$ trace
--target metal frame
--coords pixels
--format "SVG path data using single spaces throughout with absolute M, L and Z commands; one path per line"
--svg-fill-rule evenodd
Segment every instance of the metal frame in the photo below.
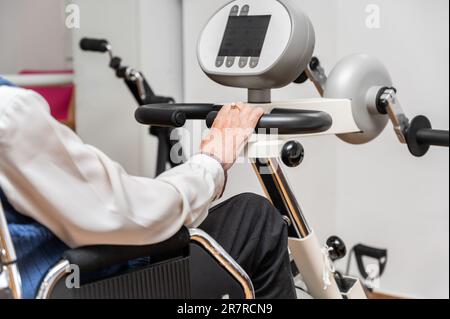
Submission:
M 268 140 L 249 144 L 249 148 L 270 149 L 270 152 L 249 152 L 250 157 L 256 154 L 253 164 L 254 170 L 267 197 L 280 212 L 289 225 L 289 248 L 296 264 L 312 297 L 320 299 L 367 299 L 364 289 L 359 279 L 349 278 L 353 283 L 352 287 L 347 291 L 341 291 L 334 277 L 335 273 L 334 267 L 329 267 L 332 263 L 327 248 L 321 246 L 317 237 L 313 230 L 309 225 L 282 169 L 281 161 L 278 157 L 280 153 L 273 153 L 271 145 L 276 145 L 280 146 L 284 144 L 281 137 L 278 141 Z M 321 97 L 324 97 L 324 90 L 327 79 L 327 75 L 319 60 L 315 57 L 305 71 L 308 77 L 312 81 Z M 342 121 L 348 131 L 351 126 L 356 124 L 352 116 L 352 121 Z M 390 100 L 388 113 L 393 117 L 393 104 Z M 332 100 L 322 99 L 321 104 L 325 105 Z M 352 134 L 359 130 L 354 126 Z M 328 134 L 339 135 L 331 130 Z M 299 106 L 293 104 L 294 109 Z M 353 114 L 350 109 L 348 114 Z M 343 114 L 343 108 L 339 112 Z
M 196 229 L 191 229 L 189 230 L 191 241 L 198 244 L 208 252 L 213 258 L 217 260 L 220 265 L 230 273 L 233 277 L 242 287 L 244 291 L 246 299 L 254 299 L 255 297 L 254 287 L 249 277 L 239 264 L 210 236 L 202 230 Z M 51 269 L 44 278 L 37 295 L 36 299 L 49 299 L 56 284 L 70 272 L 70 263 L 66 260 L 61 260 L 58 264 Z
M 321 299 L 341 299 L 345 298 L 362 299 L 367 299 L 366 295 L 360 281 L 356 279 L 353 280 L 354 284 L 350 289 L 352 293 L 345 292 L 341 292 L 335 279 L 335 270 L 329 265 L 332 265 L 327 249 L 322 248 L 316 235 L 309 225 L 282 169 L 280 158 L 257 158 L 253 164 L 255 172 L 267 197 L 288 222 L 289 228 L 289 245 L 290 251 L 308 289 L 308 291 L 314 298 Z
M 191 237 L 191 241 L 196 243 L 200 245 L 214 258 L 219 262 L 221 266 L 225 268 L 241 285 L 244 291 L 246 299 L 255 299 L 255 294 L 253 285 L 251 280 L 249 276 L 235 260 L 210 236 L 205 232 L 199 229 L 190 229 L 189 232 Z
M 281 168 L 281 163 L 279 159 L 275 158 L 269 159 L 257 159 L 253 164 L 254 169 L 262 186 L 266 196 L 279 211 L 291 221 L 290 226 L 289 235 L 301 238 L 306 238 L 312 233 L 311 229 L 293 192 L 289 185 L 287 180 Z
M 386 103 L 386 111 L 393 126 L 397 137 L 400 143 L 407 144 L 407 138 L 405 134 L 409 125 L 409 119 L 406 115 L 398 99 L 396 91 L 394 88 L 387 88 L 383 93 L 380 98 L 380 99 Z
M 16 262 L 16 254 L 12 239 L 11 238 L 2 204 L 0 203 L 0 293 L 5 292 L 5 294 L 8 298 L 17 299 L 22 299 L 22 286 L 19 271 Z
M 69 273 L 70 269 L 70 265 L 69 261 L 65 260 L 61 260 L 57 265 L 50 269 L 46 276 L 45 276 L 39 289 L 37 294 L 36 299 L 50 299 L 51 294 L 53 290 L 56 285 L 65 275 Z
M 325 96 L 324 95 L 325 87 L 327 80 L 327 76 L 325 70 L 321 65 L 319 59 L 313 57 L 313 61 L 309 63 L 309 64 L 305 71 L 308 77 L 312 82 L 315 86 L 317 90 L 321 97 Z

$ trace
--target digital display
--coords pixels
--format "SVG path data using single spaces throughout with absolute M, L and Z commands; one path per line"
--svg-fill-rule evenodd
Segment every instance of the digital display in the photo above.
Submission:
M 226 28 L 218 56 L 225 57 L 260 57 L 265 40 L 271 18 L 271 15 L 262 15 L 258 16 L 230 16 Z

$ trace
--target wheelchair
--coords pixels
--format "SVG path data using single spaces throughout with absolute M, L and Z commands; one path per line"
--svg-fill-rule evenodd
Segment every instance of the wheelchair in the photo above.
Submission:
M 183 227 L 178 233 L 166 241 L 152 245 L 142 246 L 122 246 L 102 245 L 76 248 L 66 251 L 59 262 L 50 269 L 40 284 L 36 298 L 41 299 L 255 299 L 255 293 L 251 280 L 245 272 L 215 240 L 202 230 Z M 0 299 L 22 299 L 21 277 L 17 264 L 16 252 L 2 205 L 0 202 Z M 149 258 L 150 262 L 144 266 L 117 272 L 109 276 L 84 280 L 80 285 L 72 285 L 76 281 L 76 276 L 83 278 L 85 274 L 94 274 L 109 268 L 144 257 Z

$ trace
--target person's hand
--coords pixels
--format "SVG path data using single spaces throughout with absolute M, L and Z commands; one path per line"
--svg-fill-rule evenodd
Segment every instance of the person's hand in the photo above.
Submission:
M 201 148 L 201 152 L 214 157 L 220 161 L 225 171 L 229 170 L 235 162 L 242 151 L 247 144 L 249 139 L 253 134 L 256 127 L 260 119 L 264 113 L 264 109 L 257 107 L 253 107 L 243 103 L 232 103 L 224 106 L 219 113 L 207 137 L 202 141 Z

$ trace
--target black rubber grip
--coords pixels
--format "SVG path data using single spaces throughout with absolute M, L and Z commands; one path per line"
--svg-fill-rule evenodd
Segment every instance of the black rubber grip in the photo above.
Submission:
M 209 113 L 216 110 L 220 110 L 222 107 L 222 105 L 211 104 L 205 103 L 204 104 L 200 103 L 179 103 L 177 104 L 154 104 L 154 106 L 166 109 L 172 109 L 180 111 L 186 114 L 186 118 L 189 120 L 205 120 Z
M 157 244 L 144 246 L 120 246 L 108 245 L 90 246 L 73 249 L 65 252 L 62 258 L 69 261 L 70 263 L 79 267 L 81 272 L 94 272 L 102 270 L 109 267 L 118 266 L 132 260 L 144 257 L 153 257 L 156 259 L 159 257 L 173 256 L 175 254 L 183 254 L 189 246 L 190 240 L 189 231 L 183 227 L 178 233 L 171 238 L 163 242 Z
M 431 121 L 426 117 L 421 115 L 415 117 L 410 123 L 408 128 L 406 131 L 406 135 L 408 147 L 412 155 L 419 157 L 426 155 L 430 148 L 430 146 L 436 146 L 449 147 L 449 131 L 436 130 L 432 129 Z
M 210 112 L 221 108 L 221 106 L 212 104 L 172 104 L 152 104 L 139 107 L 135 113 L 135 117 L 138 122 L 145 125 L 168 127 L 180 127 L 184 125 L 186 120 L 204 120 Z M 175 114 L 179 117 L 180 121 L 175 121 L 170 114 Z
M 109 43 L 107 40 L 103 39 L 98 39 L 82 38 L 80 42 L 80 48 L 84 51 L 99 52 L 103 53 L 108 51 L 108 47 Z
M 449 131 L 440 130 L 426 129 L 422 129 L 418 131 L 417 131 L 416 135 L 418 143 L 436 146 L 449 147 Z
M 260 134 L 262 130 L 276 129 L 278 134 L 286 135 L 305 134 L 324 132 L 331 128 L 333 122 L 331 116 L 324 112 L 281 109 L 274 109 L 271 114 L 262 116 L 256 128 Z M 206 123 L 209 128 L 211 128 L 217 116 L 218 112 L 211 112 L 206 119 Z
M 163 127 L 181 127 L 185 125 L 187 119 L 185 113 L 181 111 L 177 110 L 173 108 L 163 108 L 159 106 L 148 105 L 146 106 L 142 106 L 137 109 L 135 113 L 135 117 L 138 122 L 142 124 Z

